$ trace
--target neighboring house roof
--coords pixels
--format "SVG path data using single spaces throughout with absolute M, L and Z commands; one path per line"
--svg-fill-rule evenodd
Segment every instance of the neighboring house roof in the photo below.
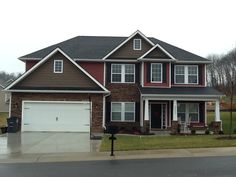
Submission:
M 3 88 L 4 88 L 0 83 L 0 89 Z
M 73 59 L 102 59 L 106 56 L 113 51 L 123 43 L 132 37 L 135 33 L 129 37 L 125 37 L 95 36 L 78 36 L 70 39 L 48 47 L 26 55 L 19 58 L 19 59 L 24 60 L 31 59 L 40 60 L 46 56 L 55 49 L 58 48 L 62 49 L 66 53 Z M 147 37 L 143 36 L 155 45 L 160 47 L 164 50 L 174 58 L 180 61 L 188 62 L 197 61 L 206 62 L 211 61 L 202 57 L 189 52 L 167 43 L 152 37 Z M 142 34 L 141 32 L 137 31 L 138 33 Z
M 169 95 L 167 96 L 174 95 L 181 95 L 179 96 L 186 95 L 207 96 L 222 96 L 224 95 L 215 89 L 210 87 L 174 87 L 166 89 L 167 88 L 160 88 L 140 87 L 141 94 L 146 94 L 151 95 L 149 94 L 160 95 Z
M 99 93 L 109 93 L 109 91 L 95 79 L 86 71 L 81 67 L 73 60 L 63 51 L 59 48 L 56 48 L 47 55 L 39 62 L 29 70 L 26 72 L 12 83 L 4 89 L 7 91 L 24 91 L 31 90 L 32 92 L 37 90 L 38 89 L 41 93 L 41 91 L 48 92 L 52 92 L 56 91 L 60 92 L 64 91 L 69 92 L 83 92 L 90 93 L 88 92 Z M 63 87 L 62 89 L 56 88 L 52 89 L 51 87 L 50 90 L 47 90 L 47 88 L 33 88 L 35 89 L 29 88 L 14 88 L 14 86 L 25 78 L 29 75 L 35 70 L 43 64 L 52 56 L 57 52 L 59 52 L 63 55 L 73 64 L 88 77 L 99 87 L 99 89 L 93 90 L 85 90 L 80 88 L 79 87 L 77 91 L 76 88 L 65 88 Z

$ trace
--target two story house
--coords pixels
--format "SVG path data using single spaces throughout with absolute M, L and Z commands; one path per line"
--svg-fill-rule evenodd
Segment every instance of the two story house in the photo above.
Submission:
M 148 132 L 164 130 L 169 130 L 175 133 L 179 124 L 185 129 L 191 124 L 204 127 L 207 123 L 206 102 L 211 101 L 215 102 L 215 119 L 213 123 L 218 132 L 221 128 L 220 109 L 219 102 L 222 94 L 210 87 L 207 87 L 207 64 L 212 63 L 209 60 L 189 52 L 152 37 L 147 37 L 139 31 L 137 31 L 128 37 L 88 36 L 79 36 L 26 55 L 19 58 L 21 61 L 25 62 L 26 72 L 4 90 L 11 93 L 10 104 L 10 116 L 15 116 L 21 118 L 21 131 L 60 131 L 83 132 L 97 133 L 102 132 L 106 129 L 107 125 L 113 124 L 118 126 L 122 129 L 128 128 L 144 132 Z

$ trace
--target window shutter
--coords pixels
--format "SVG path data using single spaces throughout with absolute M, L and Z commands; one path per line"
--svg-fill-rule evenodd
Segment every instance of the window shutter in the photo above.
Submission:
M 167 77 L 166 69 L 167 65 L 168 64 L 164 63 L 162 65 L 162 71 L 163 83 L 166 83 L 166 78 L 167 80 L 166 75 Z
M 135 122 L 140 122 L 140 103 L 139 102 L 135 102 Z
M 171 64 L 171 83 L 174 84 L 174 69 L 175 65 L 173 64 Z
M 203 83 L 203 78 L 202 80 L 203 77 L 203 73 L 202 75 L 203 69 L 203 65 L 198 65 L 198 77 L 199 85 L 202 85 Z
M 106 63 L 106 84 L 111 83 L 111 63 Z
M 151 81 L 151 76 L 150 78 L 151 72 L 151 63 L 147 63 L 147 82 L 150 83 Z
M 140 83 L 140 64 L 135 64 L 135 83 Z
M 110 123 L 111 118 L 110 114 L 111 116 L 111 102 L 106 102 L 106 108 L 105 109 L 106 113 L 105 116 L 106 114 L 105 121 L 106 119 L 106 124 Z
M 204 102 L 200 102 L 199 105 L 199 121 L 200 123 L 204 123 L 205 119 L 205 103 Z

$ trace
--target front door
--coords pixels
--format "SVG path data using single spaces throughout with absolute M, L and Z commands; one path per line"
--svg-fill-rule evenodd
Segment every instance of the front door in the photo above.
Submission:
M 151 104 L 151 128 L 156 128 L 160 129 L 161 128 L 161 124 L 162 120 L 161 122 L 162 110 L 162 105 L 160 104 Z

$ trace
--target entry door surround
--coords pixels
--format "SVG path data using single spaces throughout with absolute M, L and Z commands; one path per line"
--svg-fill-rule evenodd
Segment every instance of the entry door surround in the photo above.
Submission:
M 163 102 L 153 102 L 151 103 L 150 104 L 150 128 L 153 129 L 166 129 L 167 127 L 167 104 L 169 103 Z

